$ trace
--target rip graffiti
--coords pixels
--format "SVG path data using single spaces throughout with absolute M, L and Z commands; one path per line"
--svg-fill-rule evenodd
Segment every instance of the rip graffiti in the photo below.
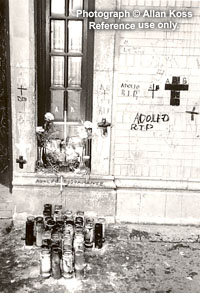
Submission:
M 123 83 L 121 85 L 121 96 L 124 97 L 136 97 L 137 99 L 138 95 L 140 89 L 140 86 L 135 84 Z
M 134 121 L 131 126 L 131 130 L 136 130 L 147 131 L 153 128 L 155 126 L 152 124 L 157 123 L 164 122 L 168 122 L 170 119 L 168 114 L 148 114 L 148 115 L 137 113 L 136 117 L 135 117 Z

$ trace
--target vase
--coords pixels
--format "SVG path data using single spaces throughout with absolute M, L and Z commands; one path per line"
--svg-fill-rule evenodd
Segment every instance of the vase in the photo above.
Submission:
M 86 168 L 84 159 L 85 151 L 85 145 L 83 145 L 82 150 L 81 156 L 80 157 L 80 161 L 79 168 L 80 170 L 84 170 Z
M 37 165 L 40 167 L 44 166 L 43 165 L 43 161 L 42 157 L 43 151 L 43 147 L 39 146 L 38 145 L 38 150 L 37 154 L 38 156 L 37 161 Z
M 43 146 L 38 146 L 38 151 L 37 156 L 38 156 L 37 160 L 37 164 L 39 167 L 43 167 L 43 166 L 45 167 L 47 163 L 46 156 L 46 148 Z

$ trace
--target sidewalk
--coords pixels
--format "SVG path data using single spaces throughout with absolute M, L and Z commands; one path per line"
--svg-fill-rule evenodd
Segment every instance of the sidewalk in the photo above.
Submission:
M 109 292 L 130 293 L 144 292 L 157 293 L 168 293 L 173 292 L 196 293 L 200 293 L 200 245 L 199 241 L 200 229 L 196 227 L 191 227 L 144 225 L 120 225 L 109 225 L 106 232 L 106 242 L 103 248 L 100 250 L 95 249 L 86 253 L 86 257 L 87 267 L 85 273 L 85 277 L 82 281 L 75 279 L 69 280 L 61 279 L 57 281 L 52 278 L 44 280 L 40 277 L 39 266 L 39 253 L 40 249 L 36 247 L 28 248 L 24 246 L 24 240 L 20 240 L 24 235 L 24 227 L 17 229 L 12 229 L 10 234 L 8 229 L 1 234 L 0 243 L 0 292 L 5 293 L 15 292 L 19 293 L 32 292 L 49 293 L 53 292 L 60 293 L 97 293 L 105 293 Z

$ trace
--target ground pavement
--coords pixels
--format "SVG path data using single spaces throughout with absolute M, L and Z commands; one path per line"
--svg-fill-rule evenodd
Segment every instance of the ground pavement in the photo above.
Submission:
M 40 277 L 39 265 L 39 254 L 40 248 L 35 247 L 29 248 L 24 245 L 24 226 L 16 228 L 9 224 L 1 229 L 0 238 L 0 292 L 5 293 L 24 293 L 29 292 L 33 293 L 37 292 L 44 293 L 87 293 L 115 293 L 113 292 L 125 293 L 129 292 L 134 293 L 141 292 L 168 293 L 172 292 L 176 293 L 183 292 L 187 293 L 191 292 L 196 293 L 200 293 L 200 245 L 199 241 L 200 229 L 196 227 L 162 226 L 139 225 L 121 224 L 108 226 L 106 232 L 106 242 L 101 250 L 95 249 L 85 253 L 87 266 L 85 272 L 85 276 L 83 280 L 74 279 L 70 280 L 61 279 L 57 281 L 51 278 L 45 280 Z

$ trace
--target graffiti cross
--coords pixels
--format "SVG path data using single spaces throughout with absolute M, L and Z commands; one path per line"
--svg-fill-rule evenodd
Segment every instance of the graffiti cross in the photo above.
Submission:
M 200 113 L 196 112 L 195 111 L 195 107 L 193 107 L 192 111 L 187 111 L 185 112 L 191 114 L 191 121 L 194 121 L 194 115 L 198 115 Z
M 19 168 L 22 169 L 23 169 L 23 165 L 27 163 L 27 161 L 23 159 L 23 156 L 19 156 L 19 159 L 16 159 L 16 164 L 17 162 L 19 164 Z
M 152 84 L 154 85 L 152 86 L 150 86 L 148 90 L 148 91 L 152 91 L 152 98 L 154 98 L 154 92 L 159 90 L 159 85 Z
M 180 84 L 180 77 L 173 77 L 172 80 L 172 84 L 168 83 L 165 84 L 165 90 L 170 90 L 171 92 L 171 94 L 170 105 L 175 106 L 179 106 L 180 104 L 180 91 L 187 91 L 189 87 L 189 85 L 185 83 L 184 84 Z
M 22 85 L 18 88 L 21 92 L 21 97 L 23 94 L 23 90 L 27 90 L 27 88 L 24 88 Z

